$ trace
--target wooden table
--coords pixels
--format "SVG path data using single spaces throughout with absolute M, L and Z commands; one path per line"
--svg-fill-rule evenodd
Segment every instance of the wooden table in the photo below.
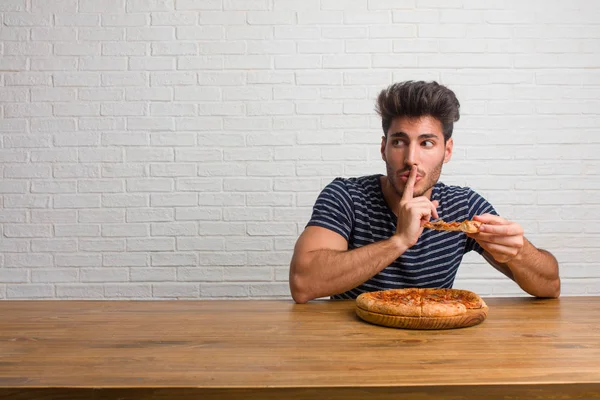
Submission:
M 129 399 L 227 399 L 291 399 L 314 398 L 347 399 L 450 398 L 473 399 L 510 398 L 591 398 L 600 396 L 600 297 L 564 297 L 558 300 L 538 300 L 530 298 L 485 298 L 490 308 L 488 319 L 472 328 L 438 331 L 416 331 L 387 328 L 366 323 L 355 316 L 352 301 L 320 301 L 302 305 L 279 301 L 0 301 L 0 399 L 98 399 L 102 398 Z

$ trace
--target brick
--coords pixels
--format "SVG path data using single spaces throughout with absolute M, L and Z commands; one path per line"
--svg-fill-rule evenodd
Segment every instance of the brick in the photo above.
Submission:
M 151 194 L 150 198 L 152 207 L 176 207 L 195 206 L 198 202 L 196 193 L 177 193 L 173 194 Z
M 34 253 L 28 252 L 27 254 L 11 253 L 5 254 L 4 261 L 4 266 L 8 268 L 19 267 L 17 268 L 29 267 L 33 268 L 44 267 L 52 267 L 52 255 L 45 253 Z
M 26 270 L 11 269 L 0 269 L 0 282 L 7 283 L 28 283 L 29 279 L 28 280 L 28 275 Z M 33 271 L 32 274 L 33 277 Z M 35 282 L 35 280 L 32 281 Z
M 234 282 L 236 281 L 241 282 L 266 281 L 270 281 L 273 273 L 272 268 L 264 267 L 251 266 L 249 267 L 227 268 L 223 270 L 223 281 Z
M 25 193 L 29 191 L 27 182 L 20 180 L 3 180 L 0 184 L 0 193 L 4 194 L 13 193 Z
M 31 252 L 77 252 L 77 241 L 73 239 L 34 239 L 31 243 Z
M 143 13 L 131 13 L 123 14 L 125 13 L 113 14 L 103 13 L 101 16 L 102 19 L 101 24 L 102 26 L 115 27 L 123 27 L 144 26 L 148 24 L 148 18 L 147 14 Z
M 95 237 L 100 236 L 100 226 L 91 224 L 55 224 L 55 237 Z
M 253 236 L 277 236 L 296 235 L 297 233 L 296 227 L 287 223 L 247 223 L 247 231 L 248 235 Z M 290 205 L 289 203 L 284 205 Z
M 198 192 L 202 193 L 207 192 L 217 192 L 221 191 L 222 187 L 222 183 L 221 179 L 199 178 L 183 178 L 176 181 L 176 189 L 183 192 L 188 191 Z
M 127 211 L 127 216 L 126 220 L 128 223 L 143 222 L 166 222 L 174 220 L 174 211 L 171 209 L 131 209 Z
M 49 178 L 51 175 L 51 166 L 44 164 L 5 164 L 4 169 L 4 178 Z
M 196 136 L 192 133 L 176 133 L 172 132 L 162 133 L 152 133 L 150 136 L 150 146 L 171 146 L 175 147 L 188 146 L 196 146 Z
M 85 70 L 90 71 L 102 71 L 127 70 L 127 59 L 124 57 L 119 57 L 102 56 L 98 57 L 79 57 L 79 69 L 83 71 Z
M 87 43 L 83 42 L 71 43 L 73 42 L 65 43 L 61 43 L 59 42 L 54 44 L 54 54 L 60 56 L 89 56 L 100 55 L 101 51 L 100 43 L 91 42 Z
M 4 45 L 4 54 L 7 56 L 46 56 L 50 55 L 51 49 L 50 43 L 40 42 L 6 42 Z M 6 64 L 10 59 L 2 61 Z
M 248 265 L 276 266 L 285 265 L 289 264 L 291 260 L 291 254 L 288 252 L 280 252 L 254 252 L 248 253 Z M 289 266 L 287 271 L 289 274 Z
M 194 253 L 170 252 L 162 253 L 158 252 L 151 255 L 151 265 L 154 267 L 158 267 L 173 266 L 177 267 L 184 266 L 196 266 L 198 261 L 197 255 Z M 181 272 L 181 267 L 176 270 Z
M 196 238 L 179 237 L 177 240 L 177 250 L 188 251 L 217 251 L 225 249 L 225 242 L 223 238 L 204 238 L 202 237 Z
M 125 222 L 125 210 L 96 209 L 90 209 L 88 210 L 84 209 L 79 211 L 79 222 L 84 223 L 112 223 Z
M 246 84 L 246 74 L 241 72 L 223 71 L 214 72 L 210 71 L 204 71 L 198 75 L 198 84 L 202 85 L 217 86 L 238 86 Z
M 80 239 L 79 244 L 79 249 L 84 252 L 88 251 L 93 252 L 116 251 L 125 251 L 125 243 L 123 239 Z
M 222 0 L 178 0 L 176 3 L 176 9 L 181 10 L 192 10 L 196 11 L 198 10 L 202 11 L 207 10 L 221 10 L 223 6 Z
M 188 177 L 197 175 L 196 171 L 196 164 L 172 163 L 168 163 L 166 164 L 152 164 L 150 167 L 150 175 L 154 177 Z M 158 191 L 164 191 L 163 189 Z
M 188 56 L 178 57 L 177 62 L 177 69 L 182 70 L 198 70 L 203 71 L 208 70 L 218 70 L 223 68 L 224 64 L 224 57 L 219 55 L 204 55 L 200 56 Z M 203 73 L 201 72 L 199 75 Z
M 238 69 L 242 70 L 253 69 L 271 69 L 273 62 L 273 57 L 268 55 L 226 55 L 224 58 L 224 69 Z
M 31 210 L 31 222 L 36 224 L 55 223 L 77 223 L 77 217 L 76 210 Z
M 291 206 L 294 202 L 293 194 L 273 193 L 268 194 L 261 193 L 250 193 L 246 195 L 247 201 L 248 206 Z
M 175 238 L 148 238 L 144 239 L 127 239 L 127 251 L 168 251 L 175 250 Z
M 54 286 L 49 284 L 8 284 L 6 287 L 6 298 L 9 299 L 34 299 L 32 298 L 45 299 L 54 298 Z
M 335 10 L 333 11 L 326 10 L 324 11 L 317 11 L 308 10 L 304 11 L 300 11 L 297 13 L 298 25 L 329 25 L 344 24 L 344 15 L 342 11 Z
M 244 194 L 238 194 L 229 192 L 231 193 L 199 193 L 199 205 L 202 206 L 243 206 L 245 202 L 245 198 Z
M 223 220 L 228 221 L 265 221 L 271 219 L 271 209 L 263 207 L 241 208 L 232 207 L 224 210 Z
M 107 237 L 142 237 L 149 236 L 150 229 L 148 225 L 144 224 L 126 223 L 121 224 L 103 224 L 102 229 L 102 236 Z
M 145 27 L 125 28 L 126 32 L 125 39 L 128 41 L 154 41 L 175 40 L 175 27 L 160 26 L 160 27 L 155 26 L 153 27 Z
M 171 57 L 158 57 L 154 56 L 152 57 L 129 57 L 129 70 L 153 71 L 170 70 L 175 70 L 176 66 L 176 60 Z
M 31 26 L 51 26 L 51 15 L 47 13 L 32 14 L 24 12 L 16 12 L 12 13 L 6 13 L 4 16 L 4 26 L 25 26 L 23 27 Z
M 246 25 L 247 21 L 246 12 L 242 11 L 201 11 L 199 15 L 199 25 L 222 25 L 226 26 L 231 25 Z M 265 22 L 264 20 L 261 22 Z
M 289 134 L 273 133 L 262 133 L 249 133 L 247 137 L 247 144 L 250 146 L 280 146 L 293 145 L 295 141 L 294 135 L 290 133 Z M 277 152 L 278 148 L 274 148 L 274 154 Z
M 128 163 L 122 164 L 106 165 L 102 166 L 101 172 L 101 176 L 107 178 L 113 178 L 117 177 L 122 178 L 141 177 L 146 176 L 145 168 L 144 164 L 135 164 Z
M 54 196 L 54 208 L 79 208 L 83 209 L 88 208 L 93 208 L 100 207 L 100 196 L 95 194 L 63 194 Z
M 196 13 L 192 12 L 183 11 L 181 12 L 152 12 L 150 16 L 151 18 L 151 25 L 163 26 L 175 26 L 177 27 L 189 25 L 196 25 L 198 17 Z
M 141 194 L 103 194 L 102 199 L 102 207 L 114 208 L 137 207 L 149 207 L 149 196 Z
M 118 298 L 143 299 L 152 297 L 152 289 L 151 285 L 147 284 L 142 284 L 126 283 L 118 284 L 115 283 L 111 284 L 106 284 L 104 289 L 106 297 L 111 298 Z
M 103 56 L 147 56 L 149 47 L 146 43 L 132 43 L 122 42 L 120 43 L 102 43 L 102 48 L 101 52 Z
M 162 283 L 158 284 L 154 284 L 152 288 L 154 296 L 158 297 L 173 298 L 195 298 L 199 297 L 199 285 L 190 283 Z
M 191 220 L 195 221 L 212 220 L 220 220 L 222 216 L 220 209 L 213 209 L 202 207 L 203 208 L 193 207 L 181 207 L 176 209 L 175 220 Z
M 209 283 L 205 284 L 200 284 L 200 296 L 208 298 L 228 298 L 249 297 L 249 289 L 248 285 L 244 284 L 228 284 Z
M 18 73 L 5 73 L 4 78 L 5 86 L 49 86 L 51 82 L 51 77 L 48 73 L 30 72 L 20 72 Z
M 155 282 L 176 281 L 176 268 L 132 268 L 130 273 L 132 282 L 140 281 L 143 282 Z
M 279 297 L 288 298 L 291 296 L 289 287 L 288 283 L 266 283 L 262 284 L 254 284 L 249 286 L 251 296 L 260 298 Z
M 175 0 L 127 0 L 126 7 L 127 12 L 137 12 L 160 11 L 170 11 L 175 9 Z
M 81 87 L 100 86 L 100 74 L 95 72 L 76 72 L 66 73 L 63 72 L 59 73 L 54 73 L 54 86 Z
M 267 163 L 249 163 L 247 167 L 247 174 L 249 177 L 256 176 L 289 176 L 293 175 L 295 170 L 295 166 L 293 163 L 275 162 L 271 162 Z
M 125 148 L 125 159 L 129 162 L 166 162 L 174 160 L 174 153 L 172 149 L 166 148 L 153 148 L 134 147 L 130 148 Z
M 80 282 L 96 282 L 100 283 L 111 282 L 123 282 L 129 280 L 129 275 L 127 269 L 123 268 L 82 268 L 80 271 Z
M 146 254 L 142 253 L 106 253 L 106 251 L 103 255 L 103 260 L 102 265 L 105 267 L 144 267 L 149 265 L 149 258 Z
M 5 223 L 27 223 L 27 213 L 23 210 L 16 211 L 14 210 L 8 210 L 8 208 L 20 208 L 31 207 L 27 202 L 21 203 L 15 203 L 13 200 L 13 204 L 5 205 L 6 210 L 0 211 L 0 222 Z M 31 196 L 27 196 L 28 199 Z M 5 197 L 5 202 L 7 200 Z
M 191 27 L 185 26 L 177 26 L 177 39 L 186 40 L 203 40 L 201 41 L 213 40 L 217 41 L 225 38 L 224 29 L 222 26 L 195 26 Z M 200 47 L 204 46 L 204 45 L 208 43 L 202 43 Z M 224 44 L 228 42 L 220 42 Z
M 194 55 L 198 53 L 198 47 L 197 43 L 193 42 L 183 42 L 173 41 L 171 42 L 156 42 L 152 43 L 151 48 L 151 54 L 161 56 L 175 56 Z
M 210 268 L 204 267 L 202 268 L 195 267 L 191 268 L 177 268 L 177 275 L 179 281 L 191 281 L 206 282 L 223 281 L 223 268 Z

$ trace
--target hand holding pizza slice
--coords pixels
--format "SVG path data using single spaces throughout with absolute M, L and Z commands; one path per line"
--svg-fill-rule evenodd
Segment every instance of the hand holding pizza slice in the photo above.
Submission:
M 519 224 L 491 214 L 484 214 L 473 218 L 478 222 L 482 224 L 477 233 L 470 233 L 467 235 L 477 241 L 477 243 L 499 263 L 506 263 L 515 259 L 519 254 L 524 245 L 524 230 Z

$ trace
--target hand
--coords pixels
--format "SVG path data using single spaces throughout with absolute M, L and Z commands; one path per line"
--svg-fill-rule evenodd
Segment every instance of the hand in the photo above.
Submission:
M 417 174 L 417 167 L 415 164 L 412 168 L 408 179 L 399 205 L 396 235 L 400 237 L 403 244 L 409 248 L 416 244 L 423 230 L 423 223 L 429 221 L 432 216 L 437 219 L 438 215 L 436 209 L 439 204 L 438 201 L 430 201 L 426 196 L 421 196 L 414 198 L 414 190 Z
M 480 226 L 480 233 L 468 234 L 468 236 L 476 240 L 485 251 L 491 255 L 497 262 L 505 264 L 515 259 L 520 253 L 524 245 L 524 232 L 522 227 L 518 224 L 514 222 L 508 221 L 498 216 L 488 214 L 484 214 L 479 216 L 475 216 L 473 220 L 481 222 L 485 225 Z

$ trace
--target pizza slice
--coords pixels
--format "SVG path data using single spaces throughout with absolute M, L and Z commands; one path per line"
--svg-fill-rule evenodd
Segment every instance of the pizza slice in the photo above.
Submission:
M 442 220 L 437 221 L 424 223 L 424 227 L 434 230 L 445 231 L 456 231 L 470 233 L 478 233 L 479 229 L 482 224 L 481 222 L 470 220 L 465 220 L 461 222 L 456 221 L 452 222 L 446 222 Z

